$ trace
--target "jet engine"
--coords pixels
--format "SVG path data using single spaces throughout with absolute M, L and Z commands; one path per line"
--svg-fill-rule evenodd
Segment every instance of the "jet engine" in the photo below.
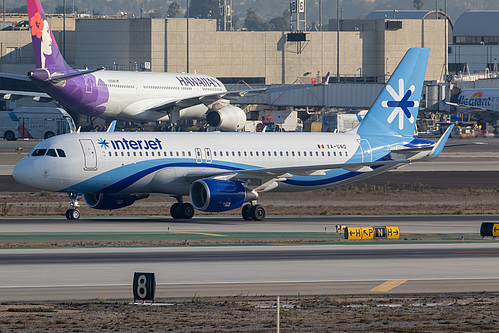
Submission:
M 196 180 L 191 186 L 190 195 L 191 202 L 196 209 L 209 212 L 220 212 L 235 209 L 242 206 L 245 202 L 255 200 L 258 198 L 258 194 L 255 193 L 248 190 L 238 181 L 213 179 L 212 178 Z
M 106 210 L 111 210 L 126 207 L 131 205 L 137 200 L 143 199 L 148 197 L 148 194 L 133 194 L 129 195 L 121 194 L 117 194 L 87 193 L 83 195 L 83 197 L 85 202 L 90 208 Z
M 209 125 L 217 128 L 222 131 L 239 131 L 243 129 L 246 123 L 246 115 L 244 111 L 240 108 L 232 105 L 228 105 L 221 108 L 217 110 L 212 110 L 207 113 L 206 118 Z

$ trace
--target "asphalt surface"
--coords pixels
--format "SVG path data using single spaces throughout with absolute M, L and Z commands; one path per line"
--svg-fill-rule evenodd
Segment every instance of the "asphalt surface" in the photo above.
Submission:
M 0 249 L 0 301 L 19 300 L 84 300 L 100 298 L 111 299 L 131 299 L 133 272 L 154 272 L 156 276 L 158 297 L 188 297 L 250 295 L 324 295 L 349 294 L 499 291 L 499 268 L 495 263 L 499 254 L 496 243 L 432 244 L 327 245 L 313 246 L 291 246 L 176 248 L 87 248 L 65 249 Z M 382 286 L 387 281 L 393 282 L 390 287 Z
M 0 217 L 0 237 L 11 234 L 22 235 L 30 235 L 37 233 L 41 236 L 50 233 L 84 234 L 89 233 L 129 233 L 134 234 L 155 233 L 159 234 L 178 233 L 186 238 L 192 237 L 197 233 L 215 233 L 214 238 L 221 238 L 217 234 L 232 233 L 283 233 L 335 233 L 335 226 L 339 224 L 352 227 L 385 226 L 399 226 L 402 234 L 453 234 L 459 236 L 469 234 L 479 234 L 482 222 L 499 222 L 499 215 L 412 215 L 404 216 L 400 215 L 378 216 L 326 216 L 315 215 L 311 216 L 269 216 L 262 222 L 247 222 L 236 216 L 196 216 L 192 219 L 185 221 L 162 217 L 122 216 L 98 217 L 84 217 L 75 222 L 67 220 L 63 217 Z

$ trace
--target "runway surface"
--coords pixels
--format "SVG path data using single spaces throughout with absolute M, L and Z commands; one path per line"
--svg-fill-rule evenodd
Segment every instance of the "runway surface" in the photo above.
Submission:
M 263 222 L 247 222 L 236 216 L 196 216 L 190 221 L 174 220 L 170 217 L 144 217 L 140 216 L 130 217 L 115 216 L 109 217 L 83 217 L 77 221 L 68 221 L 63 216 L 53 217 L 0 217 L 0 229 L 5 233 L 57 233 L 124 232 L 132 233 L 181 232 L 217 233 L 230 232 L 234 233 L 243 232 L 278 232 L 282 233 L 291 232 L 334 232 L 336 224 L 340 224 L 348 226 L 399 226 L 402 233 L 421 234 L 479 234 L 482 222 L 499 222 L 499 215 L 455 215 L 361 216 L 268 216 Z
M 165 298 L 174 297 L 256 295 L 316 295 L 339 294 L 404 293 L 482 291 L 499 291 L 499 268 L 495 264 L 499 256 L 499 250 L 495 243 L 465 244 L 403 245 L 399 244 L 381 245 L 354 245 L 291 246 L 176 248 L 125 248 L 1 250 L 0 301 L 17 300 L 82 300 L 102 298 L 109 299 L 130 299 L 132 291 L 131 285 L 134 272 L 155 272 L 158 288 L 156 297 Z
M 499 291 L 499 246 L 495 240 L 476 238 L 481 222 L 499 220 L 498 216 L 411 216 L 367 217 L 272 217 L 264 222 L 250 223 L 228 217 L 198 217 L 195 221 L 182 222 L 166 221 L 160 218 L 144 219 L 135 217 L 123 218 L 96 218 L 70 222 L 61 218 L 1 218 L 2 238 L 12 234 L 38 234 L 56 232 L 82 234 L 86 233 L 121 232 L 139 236 L 145 231 L 158 234 L 167 230 L 178 231 L 186 238 L 197 232 L 208 232 L 220 235 L 224 232 L 253 233 L 273 233 L 324 231 L 324 225 L 331 226 L 339 222 L 352 226 L 385 225 L 399 225 L 402 232 L 457 233 L 456 241 L 431 241 L 360 244 L 356 242 L 331 242 L 325 245 L 223 246 L 185 247 L 77 248 L 34 249 L 0 249 L 0 301 L 10 301 L 120 299 L 131 299 L 133 272 L 155 272 L 157 282 L 157 298 L 166 299 L 175 297 L 257 295 L 319 295 L 393 293 L 422 293 Z M 476 236 L 471 242 L 467 233 L 472 233 Z M 459 232 L 466 236 L 461 244 Z

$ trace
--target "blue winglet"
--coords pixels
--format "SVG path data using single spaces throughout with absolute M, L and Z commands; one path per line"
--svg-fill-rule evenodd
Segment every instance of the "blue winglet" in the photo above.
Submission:
M 114 132 L 115 130 L 117 120 L 113 120 L 110 124 L 107 130 L 107 132 Z
M 455 125 L 451 124 L 447 129 L 445 132 L 435 145 L 429 155 L 429 157 L 438 157 L 442 151 L 453 129 Z

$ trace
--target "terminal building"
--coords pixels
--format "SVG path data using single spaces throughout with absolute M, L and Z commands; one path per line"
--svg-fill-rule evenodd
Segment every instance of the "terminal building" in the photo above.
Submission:
M 451 45 L 449 45 L 449 73 L 457 75 L 461 75 L 490 72 L 496 72 L 499 70 L 498 66 L 499 56 L 499 11 L 469 11 L 462 14 L 456 21 L 453 33 L 453 40 Z
M 214 76 L 227 83 L 242 81 L 252 84 L 290 84 L 299 79 L 304 81 L 323 76 L 330 72 L 333 81 L 339 76 L 341 82 L 385 82 L 409 47 L 430 47 L 431 51 L 426 80 L 439 80 L 445 57 L 444 33 L 444 21 L 439 13 L 428 11 L 401 11 L 387 17 L 377 12 L 371 14 L 364 20 L 340 20 L 340 33 L 331 30 L 336 26 L 333 19 L 330 23 L 330 31 L 308 31 L 300 33 L 269 31 L 263 32 L 241 31 L 217 31 L 217 22 L 213 19 L 190 19 L 188 35 L 186 19 L 156 19 L 66 18 L 65 43 L 63 38 L 61 17 L 50 17 L 50 23 L 59 46 L 64 51 L 67 62 L 76 68 L 93 68 L 104 66 L 112 69 L 149 70 L 159 72 L 196 72 Z M 0 38 L 2 42 L 0 72 L 25 74 L 34 64 L 31 46 L 31 37 L 28 31 L 0 31 Z M 189 42 L 187 49 L 187 34 Z
M 330 19 L 327 31 L 301 31 L 297 32 L 267 31 L 263 32 L 241 31 L 218 31 L 216 19 L 189 19 L 189 31 L 185 17 L 172 19 L 89 17 L 82 18 L 72 17 L 49 16 L 49 21 L 58 44 L 68 63 L 75 68 L 90 69 L 103 66 L 111 70 L 133 70 L 163 72 L 196 72 L 218 77 L 230 90 L 242 82 L 251 86 L 319 82 L 329 71 L 329 86 L 298 92 L 241 99 L 242 104 L 269 104 L 276 108 L 299 108 L 320 110 L 324 108 L 347 109 L 365 109 L 369 107 L 409 47 L 429 47 L 431 51 L 425 79 L 431 86 L 445 81 L 446 65 L 451 74 L 456 74 L 466 67 L 471 71 L 496 70 L 499 12 L 466 12 L 455 23 L 441 11 L 390 11 L 373 11 L 363 19 L 347 20 Z M 0 30 L 0 72 L 24 75 L 34 67 L 34 61 L 30 33 L 26 30 Z M 26 20 L 26 17 L 6 17 L 14 23 Z

